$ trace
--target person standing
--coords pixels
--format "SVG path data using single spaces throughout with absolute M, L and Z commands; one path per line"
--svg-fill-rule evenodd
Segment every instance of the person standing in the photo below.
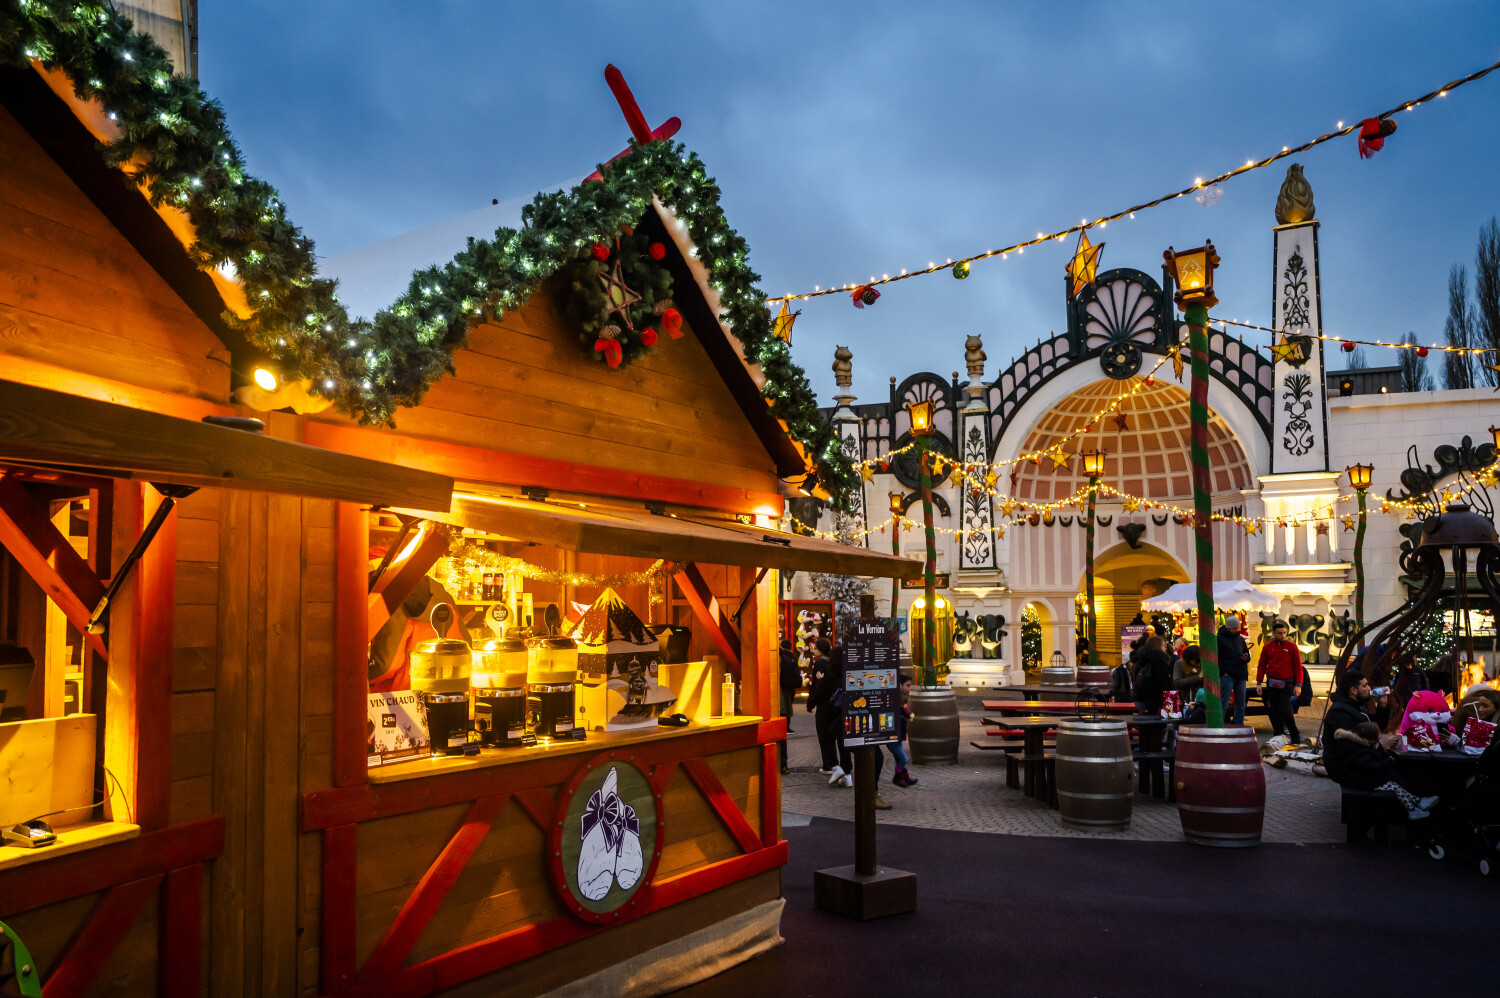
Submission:
M 781 716 L 787 720 L 787 734 L 792 733 L 791 722 L 795 694 L 801 685 L 802 679 L 797 657 L 790 639 L 784 639 L 780 642 L 779 665 L 779 691 Z M 781 772 L 784 776 L 789 772 L 786 739 L 778 742 L 778 752 Z
M 1161 710 L 1163 692 L 1171 683 L 1172 667 L 1166 652 L 1164 638 L 1159 634 L 1152 634 L 1140 648 L 1137 662 L 1134 689 L 1136 709 L 1141 714 L 1155 714 Z
M 906 739 L 910 714 L 909 699 L 914 677 L 904 673 L 899 673 L 900 703 L 896 716 L 897 728 L 897 741 L 886 746 L 895 761 L 896 767 L 892 783 L 899 787 L 912 787 L 919 781 L 909 773 L 910 758 L 904 745 Z
M 1303 675 L 1303 664 L 1297 646 L 1287 639 L 1288 625 L 1284 620 L 1278 619 L 1273 623 L 1273 639 L 1263 646 L 1257 664 L 1256 689 L 1266 705 L 1274 735 L 1285 735 L 1294 743 L 1301 743 L 1292 705 L 1296 697 L 1300 695 Z
M 851 752 L 843 745 L 843 722 L 844 670 L 842 649 L 835 651 L 826 638 L 819 638 L 816 645 L 818 655 L 813 664 L 813 680 L 807 707 L 808 711 L 815 712 L 815 723 L 822 759 L 822 772 L 830 776 L 829 785 L 833 787 L 853 787 Z
M 1217 634 L 1221 695 L 1224 701 L 1226 723 L 1243 725 L 1245 714 L 1245 702 L 1250 652 L 1242 631 L 1240 618 L 1232 613 L 1227 615 Z

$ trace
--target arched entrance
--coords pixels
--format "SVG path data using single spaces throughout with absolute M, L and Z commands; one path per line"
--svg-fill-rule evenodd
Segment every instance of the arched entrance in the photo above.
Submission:
M 1096 558 L 1095 579 L 1096 631 L 1100 664 L 1112 668 L 1122 662 L 1121 628 L 1133 622 L 1140 609 L 1141 601 L 1157 595 L 1172 584 L 1189 581 L 1188 571 L 1167 552 L 1153 545 L 1142 544 L 1134 548 L 1127 544 L 1117 544 Z M 1080 613 L 1085 582 L 1081 574 L 1078 580 Z

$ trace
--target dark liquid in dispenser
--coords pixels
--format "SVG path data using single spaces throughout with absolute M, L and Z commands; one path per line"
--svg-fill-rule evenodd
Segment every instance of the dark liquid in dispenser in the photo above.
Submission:
M 526 725 L 526 692 L 523 688 L 511 689 L 491 689 L 475 688 L 474 693 L 474 728 L 480 734 L 482 747 L 508 747 L 521 745 Z
M 562 738 L 571 738 L 574 726 L 575 706 L 574 684 L 530 685 L 527 696 L 528 721 L 534 734 L 539 737 Z
M 468 739 L 469 724 L 467 695 L 462 693 L 424 693 L 423 700 L 426 711 L 433 754 L 462 755 Z

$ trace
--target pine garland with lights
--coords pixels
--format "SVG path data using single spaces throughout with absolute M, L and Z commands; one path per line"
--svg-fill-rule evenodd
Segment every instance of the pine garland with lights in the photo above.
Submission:
M 499 228 L 490 240 L 470 239 L 448 264 L 416 272 L 406 292 L 371 319 L 349 317 L 331 280 L 316 277 L 312 242 L 291 222 L 275 188 L 249 174 L 220 107 L 191 79 L 174 74 L 167 52 L 108 4 L 71 0 L 0 0 L 0 63 L 24 69 L 34 60 L 66 74 L 79 98 L 99 102 L 120 130 L 119 140 L 100 147 L 103 158 L 156 205 L 169 204 L 187 213 L 197 236 L 188 251 L 198 267 L 231 273 L 243 286 L 252 314 L 247 320 L 226 312 L 226 322 L 275 359 L 285 379 L 308 379 L 312 389 L 361 422 L 392 425 L 398 406 L 416 406 L 433 383 L 452 370 L 452 354 L 465 345 L 469 327 L 523 306 L 544 280 L 587 258 L 595 242 L 613 243 L 616 234 L 638 222 L 656 196 L 685 223 L 720 301 L 722 316 L 767 379 L 762 394 L 816 464 L 817 479 L 841 503 L 859 482 L 787 345 L 777 338 L 743 239 L 729 226 L 719 204 L 720 190 L 697 156 L 676 143 L 655 142 L 599 169 L 603 178 L 564 192 L 541 193 L 523 211 L 521 229 Z

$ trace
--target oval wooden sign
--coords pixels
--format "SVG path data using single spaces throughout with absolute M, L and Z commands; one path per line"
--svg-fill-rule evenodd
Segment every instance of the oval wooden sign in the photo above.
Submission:
M 563 788 L 549 837 L 549 864 L 554 885 L 569 912 L 586 921 L 603 925 L 637 913 L 637 893 L 652 880 L 660 855 L 660 803 L 648 779 L 629 753 L 607 752 L 591 758 Z

